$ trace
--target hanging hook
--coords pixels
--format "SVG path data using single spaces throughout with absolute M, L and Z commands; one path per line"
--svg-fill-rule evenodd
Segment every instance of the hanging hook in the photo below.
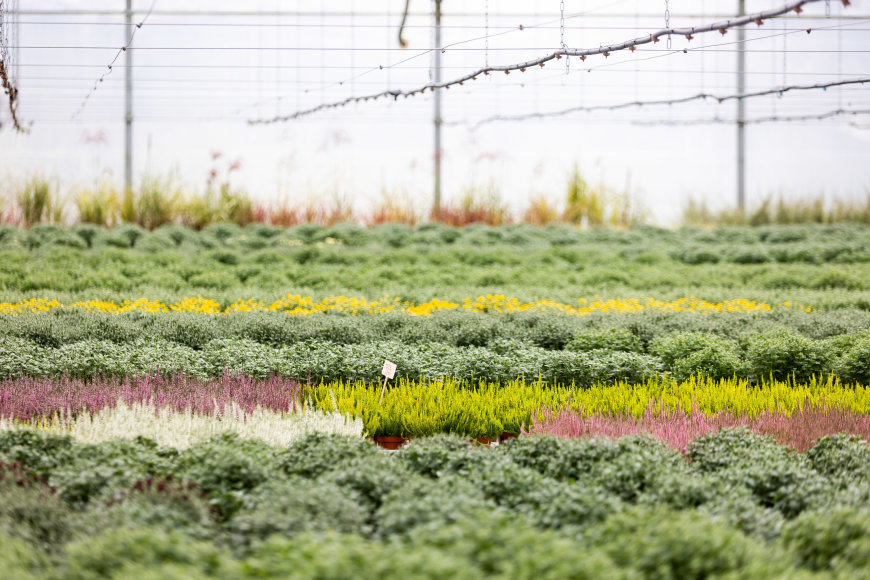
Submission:
M 398 33 L 398 38 L 399 44 L 401 48 L 407 48 L 409 45 L 408 41 L 403 37 L 403 33 L 409 9 L 410 0 L 406 0 L 401 22 Z

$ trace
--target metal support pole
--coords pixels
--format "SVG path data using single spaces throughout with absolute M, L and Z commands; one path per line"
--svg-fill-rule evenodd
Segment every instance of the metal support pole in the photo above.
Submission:
M 124 186 L 126 191 L 132 191 L 133 163 L 133 78 L 132 80 L 133 70 L 132 66 L 133 62 L 132 48 L 128 48 L 125 52 L 125 157 Z M 130 39 L 133 33 L 133 21 L 132 0 L 126 0 L 126 5 L 125 20 L 126 24 L 125 29 L 126 39 Z
M 441 88 L 435 88 L 434 95 L 434 183 L 433 218 L 438 219 L 440 215 L 441 201 L 441 160 L 442 156 L 441 137 L 442 118 L 441 113 Z M 435 0 L 435 44 L 434 83 L 439 85 L 441 81 L 441 0 Z
M 738 97 L 737 104 L 737 201 L 738 211 L 742 214 L 745 210 L 745 188 L 746 184 L 745 157 L 745 101 Z M 737 41 L 738 45 L 737 62 L 737 94 L 745 94 L 745 29 L 740 25 L 737 29 Z M 745 0 L 738 0 L 738 16 L 745 15 Z

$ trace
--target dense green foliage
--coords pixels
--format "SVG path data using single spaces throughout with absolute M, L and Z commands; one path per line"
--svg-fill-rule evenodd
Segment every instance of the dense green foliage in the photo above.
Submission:
M 475 314 L 459 317 L 464 326 L 439 325 L 438 318 L 454 318 L 445 314 L 420 322 L 412 321 L 392 340 L 376 339 L 388 335 L 389 321 L 356 323 L 364 318 L 351 319 L 346 330 L 336 325 L 283 325 L 290 317 L 275 314 L 235 316 L 240 325 L 219 325 L 233 317 L 212 319 L 206 316 L 157 315 L 158 324 L 139 326 L 105 318 L 89 325 L 51 325 L 52 314 L 41 314 L 10 318 L 5 322 L 24 322 L 0 339 L 0 379 L 22 376 L 121 377 L 159 371 L 167 373 L 181 372 L 196 376 L 221 376 L 225 371 L 261 378 L 274 374 L 302 380 L 377 380 L 385 358 L 397 363 L 400 375 L 414 379 L 459 378 L 465 380 L 485 379 L 502 382 L 522 378 L 557 383 L 584 385 L 618 380 L 636 382 L 666 373 L 681 381 L 697 375 L 715 378 L 749 377 L 755 380 L 767 379 L 807 381 L 810 377 L 834 374 L 846 382 L 870 383 L 870 334 L 865 330 L 816 341 L 788 328 L 741 334 L 735 340 L 710 332 L 675 332 L 659 335 L 644 349 L 642 318 L 634 322 L 635 335 L 623 327 L 592 331 L 580 330 L 571 339 L 570 326 L 564 337 L 571 340 L 564 351 L 544 348 L 535 342 L 535 334 L 557 340 L 547 324 L 529 328 L 524 340 L 504 335 L 523 326 L 494 316 Z M 364 341 L 365 333 L 343 344 L 311 337 L 318 334 L 348 338 L 365 325 L 383 331 Z M 313 332 L 301 340 L 277 341 L 269 338 L 269 330 L 276 330 L 272 337 Z M 429 340 L 414 340 L 408 337 L 416 331 L 430 335 Z M 232 338 L 214 338 L 222 332 L 236 335 Z M 439 342 L 442 336 L 455 344 Z M 251 335 L 268 341 L 258 343 Z M 773 325 L 757 323 L 762 329 Z
M 570 316 L 553 312 L 474 313 L 460 309 L 418 317 L 407 313 L 287 315 L 279 312 L 108 314 L 69 309 L 0 316 L 0 377 L 121 377 L 155 371 L 217 377 L 227 371 L 258 377 L 276 374 L 306 381 L 377 381 L 385 357 L 397 363 L 400 378 L 460 377 L 470 412 L 446 418 L 438 398 L 402 400 L 401 413 L 388 414 L 396 396 L 381 404 L 374 389 L 365 389 L 371 434 L 429 433 L 449 427 L 469 437 L 515 432 L 531 411 L 497 418 L 473 398 L 489 396 L 476 380 L 498 381 L 505 401 L 517 393 L 502 386 L 515 378 L 552 383 L 638 382 L 663 375 L 807 380 L 814 375 L 834 375 L 843 382 L 870 384 L 870 229 L 854 225 L 663 230 L 642 225 L 621 231 L 555 225 L 490 227 L 309 225 L 285 229 L 220 223 L 198 232 L 170 225 L 158 229 L 37 226 L 23 230 L 0 225 L 0 303 L 35 298 L 116 301 L 145 297 L 169 304 L 201 293 L 227 307 L 238 299 L 277 300 L 289 294 L 400 299 L 418 303 L 504 294 L 528 303 L 545 298 L 576 306 L 578 298 L 745 299 L 769 303 L 773 311 L 703 313 L 648 311 Z M 314 434 L 285 449 L 227 434 L 179 451 L 143 438 L 88 444 L 34 430 L 0 430 L 0 576 L 19 578 L 530 578 L 866 578 L 870 561 L 870 449 L 864 441 L 833 434 L 802 455 L 745 431 L 724 431 L 691 442 L 684 456 L 651 439 L 630 437 L 615 440 L 524 437 L 487 450 L 450 435 L 416 440 L 395 454 L 362 440 Z M 309 405 L 354 405 L 356 394 L 325 384 L 307 391 Z
M 201 292 L 227 303 L 243 298 L 276 299 L 287 292 L 379 296 L 388 294 L 420 302 L 433 298 L 458 299 L 494 291 L 525 299 L 547 298 L 572 302 L 581 296 L 653 293 L 659 298 L 682 297 L 689 288 L 702 298 L 717 300 L 739 297 L 774 302 L 782 295 L 817 306 L 870 308 L 870 235 L 866 227 L 849 225 L 665 230 L 642 225 L 623 231 L 604 229 L 583 230 L 562 224 L 544 227 L 519 225 L 494 228 L 477 225 L 457 229 L 431 223 L 414 228 L 391 224 L 368 229 L 345 223 L 329 228 L 307 225 L 284 229 L 260 225 L 216 224 L 198 232 L 171 225 L 149 232 L 131 225 L 114 228 L 35 226 L 27 231 L 0 225 L 0 287 L 8 299 L 49 294 L 65 297 L 125 299 L 142 295 L 166 301 Z
M 281 577 L 296 578 L 575 578 L 840 577 L 865 577 L 870 556 L 870 451 L 866 443 L 842 436 L 825 437 L 809 452 L 798 455 L 766 438 L 740 431 L 726 431 L 693 441 L 685 458 L 652 440 L 630 437 L 619 440 L 565 440 L 542 437 L 521 438 L 490 450 L 445 435 L 416 441 L 398 453 L 385 453 L 366 441 L 314 434 L 285 450 L 223 436 L 180 452 L 142 440 L 86 445 L 32 431 L 0 432 L 0 552 L 6 573 L 19 578 L 205 578 Z

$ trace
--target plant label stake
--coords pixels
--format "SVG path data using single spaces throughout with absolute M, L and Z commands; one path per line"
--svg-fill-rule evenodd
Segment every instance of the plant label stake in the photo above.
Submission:
M 382 403 L 385 392 L 387 381 L 394 378 L 397 367 L 395 363 L 385 360 L 382 372 L 385 378 L 379 402 L 379 407 Z

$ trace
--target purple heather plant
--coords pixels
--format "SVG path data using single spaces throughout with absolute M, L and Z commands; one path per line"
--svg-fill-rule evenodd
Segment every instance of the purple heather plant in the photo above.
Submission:
M 576 437 L 598 437 L 617 438 L 628 435 L 647 434 L 659 439 L 674 449 L 685 451 L 690 441 L 706 434 L 728 428 L 744 427 L 756 433 L 772 436 L 780 443 L 802 452 L 812 447 L 820 437 L 840 433 L 854 435 L 870 442 L 870 415 L 832 407 L 823 404 L 819 406 L 805 406 L 790 415 L 775 411 L 764 411 L 751 416 L 745 414 L 737 415 L 724 411 L 709 416 L 693 406 L 688 413 L 680 409 L 669 410 L 650 405 L 642 417 L 618 414 L 602 414 L 584 417 L 582 409 L 557 412 L 545 407 L 538 416 L 533 416 L 533 423 L 523 435 L 549 435 L 567 438 Z
M 298 382 L 275 376 L 262 380 L 228 373 L 219 378 L 204 380 L 180 374 L 165 376 L 155 373 L 150 375 L 112 379 L 100 379 L 89 381 L 65 377 L 57 378 L 21 378 L 0 380 L 0 417 L 22 421 L 30 421 L 59 414 L 74 415 L 84 412 L 94 413 L 115 406 L 120 398 L 126 405 L 150 404 L 159 409 L 170 408 L 179 412 L 191 412 L 208 415 L 221 414 L 233 403 L 248 414 L 258 407 L 278 412 L 295 412 L 301 401 L 302 387 Z

